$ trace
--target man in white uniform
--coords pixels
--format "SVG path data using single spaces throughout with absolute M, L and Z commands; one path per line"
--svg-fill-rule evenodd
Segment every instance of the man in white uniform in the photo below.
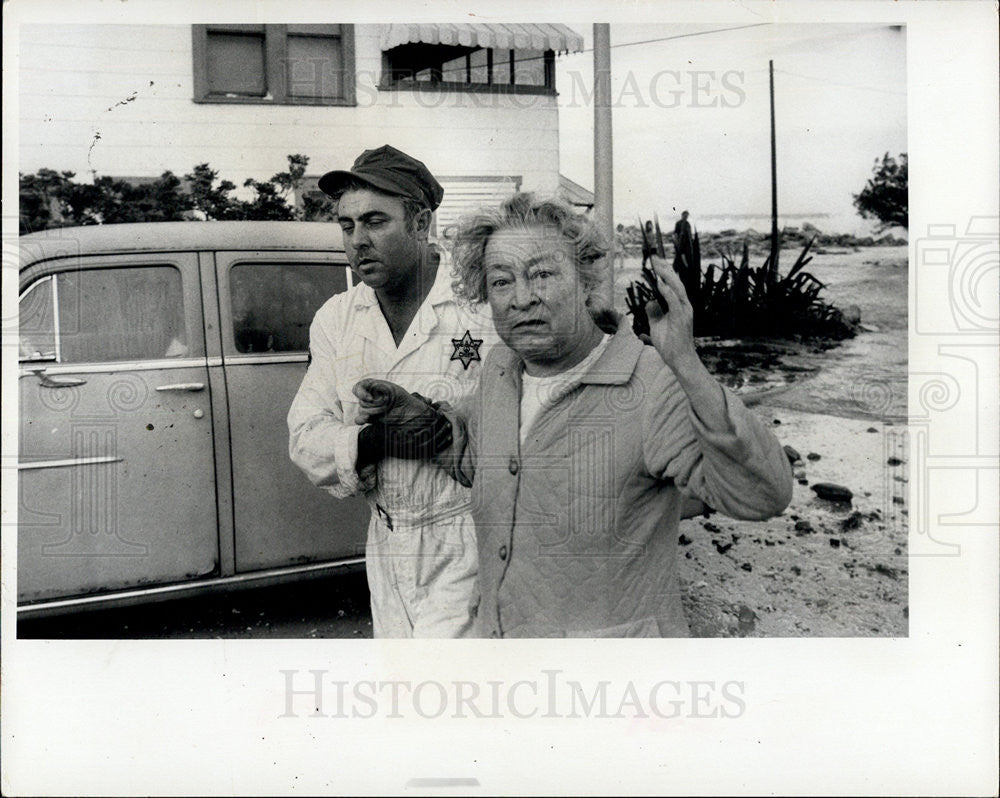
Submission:
M 359 399 L 352 389 L 363 378 L 387 379 L 434 402 L 455 403 L 477 387 L 480 365 L 496 338 L 490 315 L 460 307 L 453 296 L 450 272 L 436 248 L 427 243 L 432 216 L 444 191 L 423 163 L 387 145 L 361 154 L 350 171 L 331 171 L 321 178 L 318 186 L 335 200 L 347 257 L 360 283 L 327 301 L 316 314 L 310 329 L 310 365 L 289 412 L 290 456 L 314 484 L 339 497 L 363 493 L 372 507 L 366 555 L 375 637 L 463 637 L 471 634 L 478 599 L 476 538 L 470 511 L 470 491 L 425 459 L 441 442 L 418 435 L 401 442 L 380 422 L 358 423 Z

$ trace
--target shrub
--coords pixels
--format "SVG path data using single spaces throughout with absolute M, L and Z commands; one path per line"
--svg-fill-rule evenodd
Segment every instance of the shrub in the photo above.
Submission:
M 721 266 L 711 265 L 702 273 L 699 237 L 695 234 L 688 246 L 675 246 L 673 266 L 685 287 L 694 312 L 694 333 L 698 337 L 747 338 L 825 338 L 838 340 L 855 336 L 855 330 L 838 309 L 819 298 L 824 284 L 803 268 L 812 260 L 809 255 L 812 239 L 807 241 L 793 266 L 784 277 L 770 271 L 770 256 L 757 268 L 750 267 L 748 243 L 744 241 L 738 266 L 731 252 L 720 252 Z M 656 243 L 645 241 L 643 256 L 643 274 L 645 282 L 632 282 L 626 290 L 626 303 L 636 334 L 649 333 L 649 323 L 644 304 L 657 296 L 655 278 L 647 263 L 649 256 L 659 251 L 661 258 L 665 255 L 660 235 Z

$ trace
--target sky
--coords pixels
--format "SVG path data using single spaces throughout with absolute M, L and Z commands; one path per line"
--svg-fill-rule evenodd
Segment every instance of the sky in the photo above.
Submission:
M 711 25 L 610 25 L 614 153 L 614 217 L 617 222 L 633 222 L 637 215 L 671 218 L 687 208 L 698 230 L 769 228 L 766 219 L 732 218 L 736 215 L 770 216 L 770 120 L 768 60 L 774 63 L 779 218 L 782 224 L 798 226 L 806 219 L 825 231 L 867 233 L 875 226 L 856 215 L 851 196 L 862 189 L 877 158 L 907 151 L 906 108 L 906 35 L 904 26 L 832 24 L 771 24 L 742 27 L 723 23 Z M 557 58 L 561 173 L 591 190 L 593 186 L 592 26 L 573 25 L 585 39 L 585 51 Z

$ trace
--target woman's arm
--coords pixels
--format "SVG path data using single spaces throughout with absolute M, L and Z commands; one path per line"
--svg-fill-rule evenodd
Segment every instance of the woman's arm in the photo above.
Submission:
M 654 256 L 652 265 L 658 277 L 658 287 L 668 306 L 664 312 L 655 301 L 647 304 L 651 342 L 667 368 L 659 375 L 650 393 L 657 398 L 645 416 L 644 442 L 647 466 L 654 475 L 672 479 L 682 490 L 697 495 L 718 511 L 737 518 L 763 519 L 780 513 L 792 499 L 792 474 L 789 462 L 773 433 L 733 395 L 726 392 L 705 367 L 695 351 L 693 331 L 693 311 L 681 281 L 669 265 Z

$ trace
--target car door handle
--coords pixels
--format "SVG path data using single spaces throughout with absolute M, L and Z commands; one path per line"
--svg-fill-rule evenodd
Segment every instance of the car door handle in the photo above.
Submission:
M 52 388 L 63 388 L 80 386 L 86 383 L 85 379 L 72 377 L 60 379 L 54 379 L 45 374 L 44 369 L 33 369 L 32 372 L 40 381 L 41 387 Z
M 205 386 L 204 383 L 197 382 L 193 383 L 180 383 L 158 386 L 154 389 L 157 391 L 179 391 L 194 392 L 204 390 Z

